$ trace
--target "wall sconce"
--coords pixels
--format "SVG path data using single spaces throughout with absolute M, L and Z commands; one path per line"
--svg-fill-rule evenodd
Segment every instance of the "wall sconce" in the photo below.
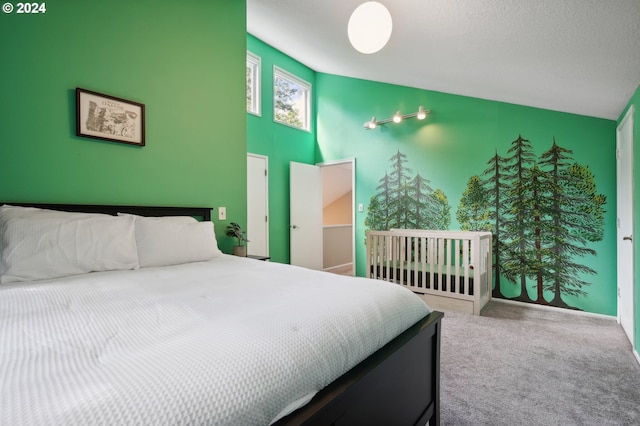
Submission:
M 432 111 L 428 110 L 425 110 L 423 106 L 419 106 L 418 112 L 403 115 L 398 111 L 390 118 L 382 120 L 377 120 L 373 116 L 371 120 L 364 123 L 364 128 L 368 130 L 373 130 L 379 125 L 381 125 L 393 122 L 394 123 L 400 123 L 402 120 L 410 118 L 416 118 L 419 120 L 425 119 L 427 115 Z

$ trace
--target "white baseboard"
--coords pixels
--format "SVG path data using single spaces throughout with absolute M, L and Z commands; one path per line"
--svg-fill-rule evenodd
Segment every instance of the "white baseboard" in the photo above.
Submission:
M 637 350 L 633 350 L 633 353 L 636 359 L 636 360 L 640 366 L 640 355 Z
M 569 309 L 532 303 L 523 302 L 497 298 L 492 297 L 491 301 L 499 302 L 501 303 L 512 304 L 529 307 L 537 309 L 547 310 L 562 313 L 575 314 L 573 315 L 585 316 L 617 321 L 617 317 L 615 316 L 601 314 Z
M 352 263 L 347 263 L 339 265 L 336 265 L 328 268 L 324 268 L 323 271 L 331 272 L 331 271 L 348 267 L 353 267 L 353 263 L 351 262 Z

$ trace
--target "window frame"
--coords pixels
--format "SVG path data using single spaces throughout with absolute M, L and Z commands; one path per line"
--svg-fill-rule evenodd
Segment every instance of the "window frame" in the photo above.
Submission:
M 312 104 L 311 100 L 312 96 L 312 84 L 305 80 L 275 65 L 273 66 L 273 118 L 274 122 L 296 129 L 311 133 L 311 112 Z M 281 121 L 276 118 L 276 79 L 278 78 L 290 81 L 289 82 L 301 87 L 303 92 L 305 109 L 304 116 L 299 118 L 302 120 L 302 126 L 300 127 Z
M 261 63 L 261 57 L 247 50 L 246 53 L 246 58 L 247 68 L 251 67 L 251 75 L 253 84 L 251 87 L 251 108 L 247 107 L 247 113 L 249 113 L 257 116 L 261 116 L 261 74 L 262 70 Z

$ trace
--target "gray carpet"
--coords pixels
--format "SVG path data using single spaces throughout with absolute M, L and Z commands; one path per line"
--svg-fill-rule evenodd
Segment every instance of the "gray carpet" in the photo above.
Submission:
M 441 357 L 441 425 L 640 425 L 640 367 L 632 353 L 630 344 L 621 328 L 613 319 L 584 316 L 492 301 L 485 308 L 480 317 L 446 310 L 443 322 Z

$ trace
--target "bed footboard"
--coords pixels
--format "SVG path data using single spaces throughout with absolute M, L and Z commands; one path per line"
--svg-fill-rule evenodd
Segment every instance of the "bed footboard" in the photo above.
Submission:
M 488 232 L 464 231 L 442 231 L 396 229 L 388 231 L 366 231 L 367 259 L 367 273 L 369 277 L 393 282 L 407 287 L 416 293 L 425 295 L 427 301 L 437 306 L 438 299 L 449 300 L 448 306 L 454 309 L 459 308 L 478 315 L 486 303 L 491 299 L 492 285 L 492 234 Z
M 432 425 L 440 425 L 440 354 L 442 313 L 435 311 L 404 332 L 361 363 L 319 392 L 308 404 L 278 421 L 273 425 L 323 425 L 424 425 L 428 422 Z

